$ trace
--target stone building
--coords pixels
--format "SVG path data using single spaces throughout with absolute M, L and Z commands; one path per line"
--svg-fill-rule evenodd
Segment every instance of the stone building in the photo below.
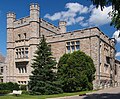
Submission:
M 0 54 L 0 82 L 6 82 L 6 70 L 5 57 Z
M 115 59 L 115 86 L 120 86 L 120 60 Z
M 53 54 L 57 61 L 58 62 L 61 56 L 65 53 L 69 53 L 78 50 L 84 51 L 87 55 L 91 56 L 94 62 L 96 69 L 94 85 L 94 87 L 97 87 L 97 85 L 101 85 L 102 86 L 106 85 L 110 85 L 111 82 L 114 82 L 114 77 L 115 53 L 115 49 L 114 44 L 115 46 L 114 40 L 111 39 L 102 32 L 100 30 L 98 27 L 94 27 L 85 29 L 72 31 L 68 32 L 66 30 L 66 22 L 62 21 L 60 21 L 58 27 L 48 22 L 47 22 L 41 18 L 39 18 L 40 12 L 40 8 L 38 4 L 31 4 L 30 7 L 30 15 L 26 17 L 24 17 L 20 19 L 16 19 L 16 14 L 12 12 L 7 13 L 7 78 L 7 82 L 12 81 L 12 82 L 16 82 L 20 84 L 27 84 L 29 80 L 29 74 L 30 76 L 32 70 L 31 65 L 33 56 L 36 49 L 36 46 L 39 42 L 41 35 L 45 35 L 46 38 L 48 43 L 51 47 L 51 50 Z

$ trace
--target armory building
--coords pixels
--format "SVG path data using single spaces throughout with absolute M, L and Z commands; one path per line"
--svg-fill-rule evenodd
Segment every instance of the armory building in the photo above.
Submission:
M 115 43 L 113 39 L 111 39 L 102 32 L 100 30 L 98 27 L 87 28 L 82 30 L 78 30 L 67 32 L 66 29 L 66 22 L 62 21 L 60 21 L 58 26 L 57 27 L 52 24 L 47 22 L 41 18 L 39 18 L 40 14 L 40 8 L 38 4 L 31 4 L 30 7 L 30 15 L 26 17 L 24 17 L 20 19 L 16 19 L 16 14 L 12 12 L 7 13 L 7 58 L 6 63 L 7 61 L 7 66 L 6 81 L 16 82 L 20 84 L 27 84 L 29 80 L 29 74 L 30 76 L 32 70 L 31 65 L 34 54 L 34 53 L 37 48 L 36 46 L 38 45 L 41 35 L 45 35 L 47 42 L 50 46 L 54 57 L 56 58 L 57 62 L 58 62 L 61 56 L 65 53 L 70 53 L 74 51 L 80 50 L 84 52 L 88 55 L 91 56 L 94 62 L 96 69 L 94 85 L 95 88 L 98 85 L 104 86 L 108 86 L 112 83 L 119 83 L 117 80 L 115 81 L 115 70 Z M 119 63 L 117 66 L 119 67 Z

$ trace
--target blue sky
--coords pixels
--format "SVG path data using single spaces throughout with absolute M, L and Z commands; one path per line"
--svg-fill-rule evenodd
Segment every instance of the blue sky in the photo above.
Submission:
M 111 9 L 111 7 L 106 7 L 102 13 L 100 9 L 94 9 L 96 8 L 92 5 L 91 0 L 0 0 L 0 51 L 5 57 L 6 55 L 6 13 L 10 11 L 12 11 L 16 13 L 17 20 L 18 19 L 22 17 L 30 15 L 29 14 L 29 7 L 30 3 L 39 3 L 40 7 L 40 17 L 56 25 L 57 27 L 59 19 L 60 20 L 64 20 L 67 21 L 67 30 L 69 31 L 73 30 L 86 28 L 94 26 L 98 26 L 104 33 L 110 37 L 112 37 L 114 32 L 117 30 L 112 26 L 109 25 L 110 21 L 110 19 L 107 15 L 106 13 L 108 13 Z M 118 43 L 117 42 L 116 47 L 118 53 L 120 48 L 119 45 L 120 43 Z

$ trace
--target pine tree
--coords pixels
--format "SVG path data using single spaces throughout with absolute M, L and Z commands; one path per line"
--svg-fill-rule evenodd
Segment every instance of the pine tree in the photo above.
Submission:
M 52 54 L 50 48 L 46 42 L 46 40 L 44 36 L 42 36 L 42 37 L 38 46 L 37 47 L 37 51 L 36 49 L 35 54 L 32 65 L 31 67 L 33 68 L 32 75 L 29 76 L 30 80 L 28 84 L 28 87 L 31 93 L 34 94 L 53 94 L 62 92 L 61 88 L 59 88 L 59 86 L 56 82 L 56 72 L 53 70 L 56 69 L 56 62 L 54 58 L 53 59 Z

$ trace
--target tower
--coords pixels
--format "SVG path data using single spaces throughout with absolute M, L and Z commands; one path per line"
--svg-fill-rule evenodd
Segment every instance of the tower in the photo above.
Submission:
M 60 33 L 65 33 L 66 31 L 66 21 L 60 21 L 59 23 Z
M 29 58 L 30 56 L 30 60 L 29 64 L 31 65 L 34 54 L 35 50 L 36 52 L 37 47 L 35 46 L 37 46 L 39 42 L 39 41 L 40 32 L 39 34 L 40 30 L 39 15 L 39 11 L 40 9 L 39 4 L 35 3 L 31 3 L 33 4 L 30 4 L 30 23 L 29 21 L 31 30 L 30 33 L 30 40 L 29 38 L 30 47 L 29 48 L 30 52 L 29 56 L 30 54 Z M 30 73 L 32 71 L 30 67 L 29 69 Z
M 16 16 L 15 13 L 11 12 L 7 13 L 7 81 L 14 81 L 13 77 L 14 79 L 14 21 L 16 20 Z
M 32 3 L 30 6 L 30 25 L 32 30 L 31 33 L 31 38 L 34 37 L 39 37 L 39 13 L 40 7 L 39 9 L 39 4 L 35 3 Z

